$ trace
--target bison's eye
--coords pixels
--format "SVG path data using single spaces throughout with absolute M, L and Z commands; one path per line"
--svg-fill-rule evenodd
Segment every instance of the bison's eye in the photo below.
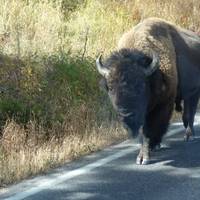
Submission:
M 114 87 L 113 84 L 108 84 L 108 89 L 109 91 L 113 91 Z
M 113 87 L 108 87 L 109 91 L 111 92 L 115 89 Z

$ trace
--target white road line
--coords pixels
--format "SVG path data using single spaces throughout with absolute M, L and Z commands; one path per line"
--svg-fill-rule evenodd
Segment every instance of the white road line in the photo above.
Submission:
M 121 150 L 118 152 L 105 158 L 98 160 L 97 161 L 80 168 L 71 171 L 53 176 L 53 178 L 41 178 L 37 180 L 34 184 L 36 186 L 29 186 L 30 189 L 27 189 L 18 193 L 14 194 L 8 198 L 4 198 L 4 200 L 22 200 L 28 197 L 38 193 L 42 191 L 43 190 L 47 189 L 59 184 L 75 177 L 88 173 L 96 168 L 97 168 L 117 159 L 122 157 L 130 153 L 132 153 L 140 147 L 136 144 L 124 150 Z M 175 134 L 185 129 L 179 127 L 174 129 L 170 131 L 168 131 L 167 136 L 170 136 Z M 11 190 L 10 192 L 8 188 L 7 194 L 10 193 L 11 195 Z M 124 143 L 118 145 L 125 146 L 126 148 L 126 144 L 122 145 Z M 18 185 L 14 186 L 17 191 L 17 186 Z
M 110 162 L 126 155 L 133 152 L 136 148 L 134 150 L 134 147 L 129 147 L 128 149 L 124 150 L 121 151 L 117 153 L 107 157 L 99 160 L 93 163 L 89 164 L 85 166 L 69 172 L 67 172 L 57 176 L 54 176 L 52 180 L 52 178 L 47 178 L 44 180 L 39 180 L 38 184 L 37 186 L 20 193 L 16 194 L 15 195 L 8 198 L 3 199 L 6 200 L 21 200 L 25 198 L 40 192 L 41 191 L 51 187 L 68 180 L 73 178 L 87 173 L 94 169 L 104 165 Z
M 167 132 L 166 137 L 169 137 L 179 132 L 184 130 L 184 127 L 178 127 L 180 128 L 176 128 Z

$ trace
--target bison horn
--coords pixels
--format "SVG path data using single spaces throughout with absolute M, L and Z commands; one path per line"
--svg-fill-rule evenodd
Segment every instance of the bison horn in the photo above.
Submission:
M 144 71 L 146 76 L 149 76 L 153 74 L 159 67 L 158 62 L 159 64 L 159 57 L 157 53 L 153 52 L 152 61 L 148 68 Z
M 109 70 L 103 66 L 102 61 L 101 62 L 102 55 L 101 55 L 97 58 L 96 63 L 97 69 L 100 74 L 104 77 L 106 78 L 109 74 Z

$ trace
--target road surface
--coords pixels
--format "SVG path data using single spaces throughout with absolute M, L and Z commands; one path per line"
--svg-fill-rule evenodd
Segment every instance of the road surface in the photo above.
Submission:
M 80 159 L 76 161 L 54 170 L 46 176 L 40 176 L 23 182 L 0 191 L 0 199 L 9 200 L 94 200 L 200 200 L 200 129 L 195 125 L 196 133 L 196 137 L 194 141 L 186 142 L 183 141 L 183 128 L 182 123 L 176 123 L 171 126 L 163 142 L 162 148 L 158 151 L 153 153 L 153 159 L 150 165 L 142 166 L 136 165 L 135 162 L 139 146 L 130 140 L 124 142 Z

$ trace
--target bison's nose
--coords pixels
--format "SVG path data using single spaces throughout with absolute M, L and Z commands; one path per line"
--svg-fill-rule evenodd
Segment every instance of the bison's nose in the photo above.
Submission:
M 118 112 L 118 119 L 122 122 L 124 123 L 125 122 L 127 118 L 131 118 L 132 117 L 132 113 L 130 112 Z
M 118 108 L 117 111 L 118 115 L 121 119 L 122 118 L 126 119 L 124 118 L 128 119 L 129 117 L 129 119 L 134 117 L 135 114 L 133 114 L 135 113 L 127 109 L 123 108 Z
M 122 113 L 122 112 L 119 114 L 120 116 L 126 118 L 124 117 L 129 117 L 133 115 L 132 112 L 126 113 Z

